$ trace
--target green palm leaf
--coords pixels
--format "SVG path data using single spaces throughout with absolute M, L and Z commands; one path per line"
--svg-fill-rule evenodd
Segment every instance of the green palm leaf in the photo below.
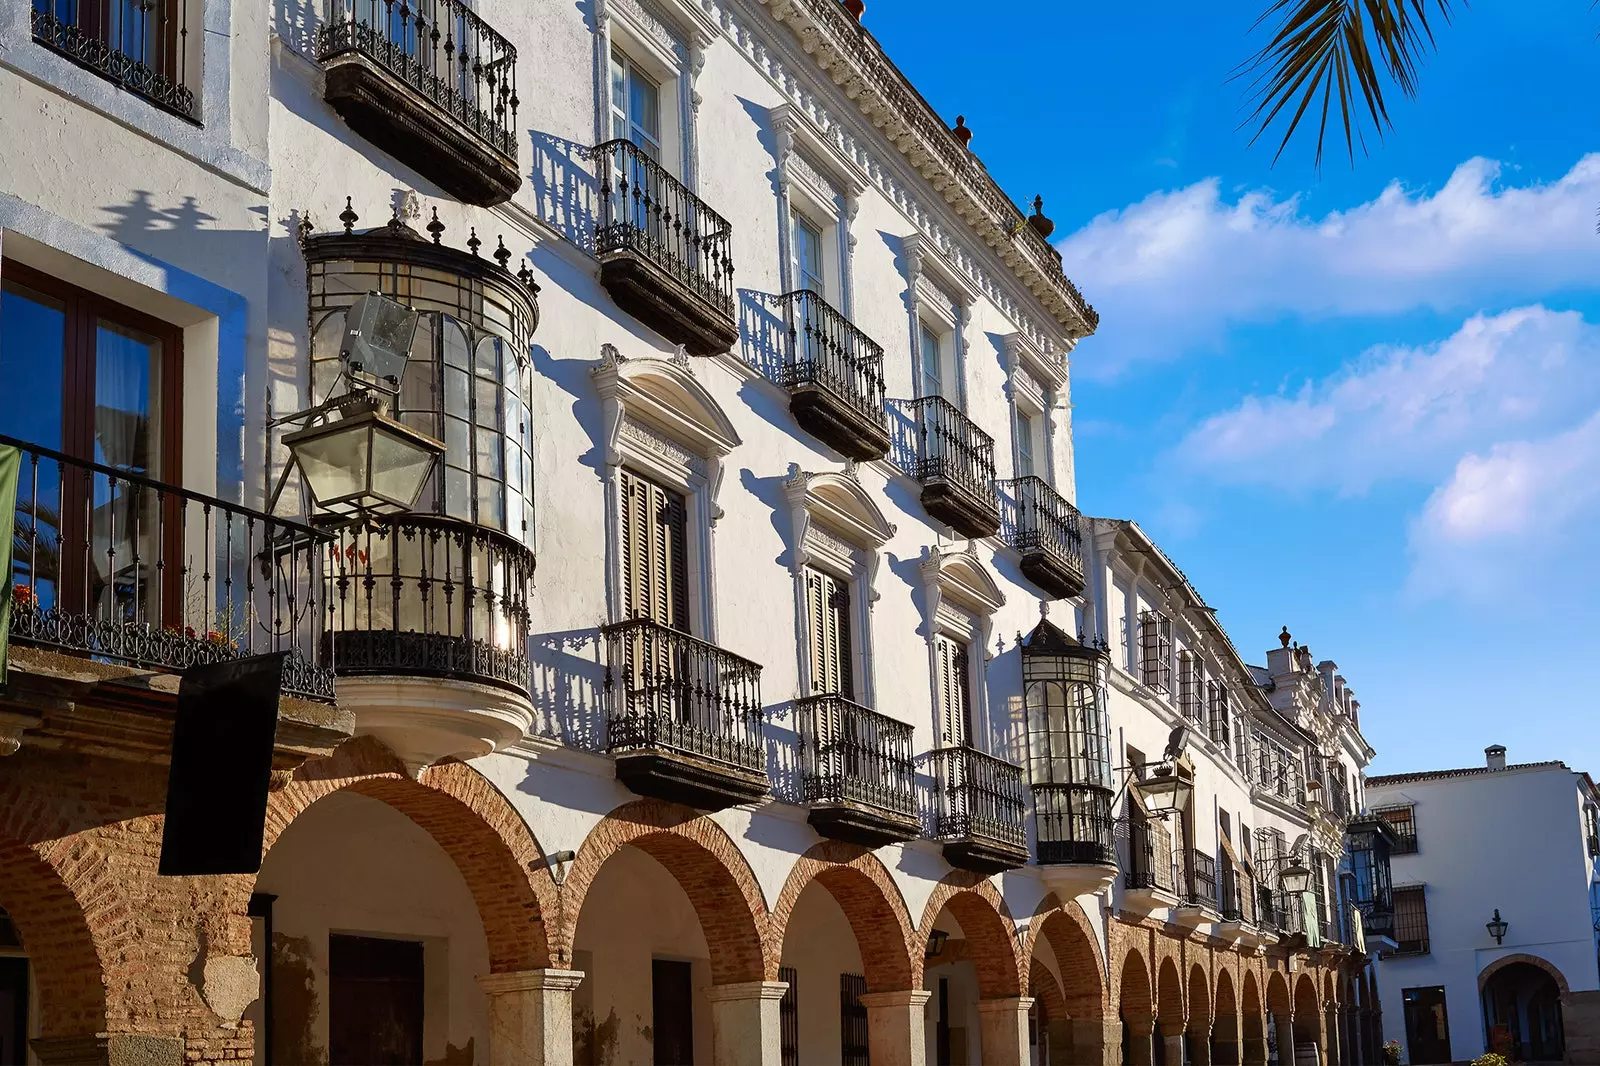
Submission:
M 1256 127 L 1252 145 L 1282 117 L 1287 123 L 1274 156 L 1275 164 L 1308 112 L 1317 118 L 1316 166 L 1321 165 L 1331 115 L 1340 123 L 1352 163 L 1357 143 L 1366 151 L 1365 131 L 1369 126 L 1379 137 L 1391 123 L 1385 100 L 1386 81 L 1410 98 L 1416 94 L 1418 59 L 1435 45 L 1428 14 L 1431 6 L 1447 24 L 1451 16 L 1451 0 L 1275 0 L 1255 25 L 1277 20 L 1275 35 L 1238 73 L 1254 75 L 1250 96 L 1256 108 L 1243 125 Z

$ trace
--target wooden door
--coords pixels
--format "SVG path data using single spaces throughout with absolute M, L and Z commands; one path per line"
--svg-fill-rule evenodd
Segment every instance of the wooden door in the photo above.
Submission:
M 694 1060 L 692 1006 L 692 980 L 690 963 L 655 958 L 652 962 L 652 1025 L 655 1066 L 691 1066 Z
M 421 1066 L 423 1059 L 423 946 L 420 942 L 335 934 L 329 934 L 329 1066 Z

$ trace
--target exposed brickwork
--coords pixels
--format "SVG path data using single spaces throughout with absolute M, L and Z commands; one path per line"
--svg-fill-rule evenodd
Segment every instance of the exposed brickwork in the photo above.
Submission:
M 1055 955 L 1061 973 L 1065 1003 L 1069 1014 L 1076 1019 L 1104 1017 L 1108 1010 L 1108 992 L 1103 976 L 1105 971 L 1097 939 L 1086 914 L 1076 899 L 1063 906 L 1053 892 L 1046 897 L 1034 915 L 1030 934 L 1033 939 L 1043 937 Z
M 719 825 L 689 808 L 652 799 L 631 801 L 608 814 L 590 833 L 579 850 L 563 887 L 559 934 L 552 937 L 560 959 L 570 959 L 585 896 L 606 862 L 624 846 L 636 846 L 664 866 L 683 888 L 695 910 L 708 945 L 713 982 L 719 984 L 761 981 L 776 973 L 781 957 L 781 936 L 774 938 L 759 885 L 740 849 Z
M 1183 984 L 1179 974 L 1179 967 L 1173 952 L 1163 951 L 1157 972 L 1156 993 L 1157 1014 L 1162 1025 L 1180 1025 L 1187 1016 Z
M 1570 987 L 1566 978 L 1557 967 L 1540 957 L 1525 953 L 1514 953 L 1500 958 L 1483 970 L 1478 976 L 1478 984 L 1480 993 L 1485 989 L 1488 981 L 1497 971 L 1516 963 L 1525 963 L 1536 967 L 1548 973 L 1557 984 L 1560 994 L 1564 996 L 1570 992 Z
M 397 809 L 429 834 L 455 863 L 475 901 L 487 939 L 491 972 L 531 970 L 552 965 L 543 916 L 552 909 L 556 889 L 531 830 L 501 792 L 469 765 L 452 761 L 431 766 L 413 781 L 401 763 L 376 740 L 359 737 L 341 746 L 330 758 L 307 762 L 297 770 L 288 786 L 270 796 L 264 850 L 268 850 L 297 816 L 320 798 L 345 789 L 377 799 Z
M 1264 1013 L 1264 1004 L 1261 997 L 1260 986 L 1256 974 L 1251 970 L 1246 970 L 1241 983 L 1242 987 L 1242 998 L 1241 1007 L 1243 1012 L 1248 1015 L 1259 1015 Z
M 1036 957 L 1031 960 L 1027 994 L 1035 998 L 1040 1007 L 1045 1018 L 1053 1020 L 1063 1019 L 1073 1015 L 1069 1008 L 1061 986 L 1052 972 L 1042 961 Z
M 1004 998 L 1020 996 L 1025 985 L 1028 955 L 1019 951 L 1014 933 L 1015 923 L 998 891 L 988 879 L 963 871 L 955 871 L 945 877 L 935 888 L 926 904 L 919 932 L 923 941 L 934 928 L 941 910 L 947 906 L 966 937 L 977 976 L 980 998 Z
M 1239 1008 L 1234 986 L 1233 977 L 1228 969 L 1219 967 L 1216 983 L 1215 1002 L 1214 1011 L 1216 1018 L 1236 1014 Z
M 1201 1034 L 1208 1033 L 1212 1024 L 1211 979 L 1205 966 L 1198 962 L 1191 964 L 1187 994 L 1187 1021 L 1189 1029 L 1193 1032 Z
M 1314 978 L 1308 972 L 1303 972 L 1298 975 L 1295 983 L 1294 1010 L 1297 1016 L 1305 1015 L 1308 1011 L 1312 1014 L 1320 1013 L 1321 1005 L 1319 996 Z
M 1290 995 L 1288 982 L 1283 973 L 1275 971 L 1268 976 L 1266 984 L 1266 1006 L 1268 1013 L 1277 1014 L 1287 1014 L 1291 1009 Z
M 1129 1012 L 1144 1015 L 1154 1014 L 1154 1002 L 1148 962 L 1138 947 L 1128 944 L 1121 951 L 1121 964 L 1116 971 L 1118 975 L 1116 1003 L 1120 1012 Z
M 920 987 L 920 961 L 923 953 L 901 892 L 884 864 L 870 851 L 836 841 L 826 841 L 811 848 L 794 864 L 770 917 L 771 935 L 777 939 L 780 953 L 771 957 L 767 980 L 777 980 L 777 966 L 794 907 L 807 886 L 815 882 L 826 888 L 845 914 L 858 944 L 869 992 L 905 990 Z
M 106 967 L 79 903 L 57 869 L 49 865 L 30 845 L 0 840 L 0 903 L 16 923 L 31 956 L 41 1007 L 41 1032 L 48 1036 L 96 1031 L 105 1016 L 105 987 L 100 975 Z M 93 846 L 83 843 L 85 851 Z

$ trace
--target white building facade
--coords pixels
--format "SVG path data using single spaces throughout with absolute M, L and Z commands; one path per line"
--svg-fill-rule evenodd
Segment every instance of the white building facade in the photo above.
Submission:
M 1400 840 L 1393 857 L 1394 946 L 1383 953 L 1377 968 L 1391 1036 L 1402 1041 L 1410 1063 L 1461 1061 L 1494 1050 L 1520 1061 L 1590 1062 L 1600 1055 L 1597 1007 L 1600 1003 L 1600 860 L 1600 798 L 1590 777 L 1559 762 L 1508 763 L 1504 746 L 1492 745 L 1481 767 L 1382 776 L 1369 779 L 1369 800 L 1374 812 L 1392 823 Z
M 5 1062 L 177 1062 L 1258 1063 L 1375 1061 L 1380 1020 L 1353 910 L 1381 904 L 1350 885 L 1344 838 L 1371 754 L 1343 678 L 1287 636 L 1260 668 L 1245 663 L 1196 591 L 1136 525 L 1077 514 L 1068 356 L 1099 320 L 1061 268 L 1040 205 L 1021 213 L 968 150 L 969 130 L 939 118 L 836 0 L 340 1 L 323 5 L 38 0 L 0 16 L 0 106 L 16 149 L 0 154 L 0 380 L 14 400 L 0 430 L 20 451 L 10 687 L 0 701 L 0 1006 Z M 148 834 L 160 825 L 177 672 L 258 651 L 289 651 L 259 875 L 162 877 Z M 283 418 L 348 388 L 346 309 L 375 291 L 420 316 L 386 416 L 444 445 L 414 509 L 335 520 L 290 476 Z M 1140 797 L 1160 770 L 1188 784 L 1177 812 Z M 1284 891 L 1283 869 L 1309 873 L 1304 894 Z

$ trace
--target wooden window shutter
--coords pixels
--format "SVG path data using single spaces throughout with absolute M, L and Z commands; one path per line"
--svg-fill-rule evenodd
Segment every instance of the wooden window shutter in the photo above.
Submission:
M 935 645 L 936 672 L 936 698 L 940 715 L 941 741 L 948 746 L 967 746 L 970 741 L 970 690 L 967 645 L 943 636 L 938 636 Z
M 625 469 L 621 472 L 623 577 L 623 611 L 626 618 L 648 618 L 673 628 L 689 631 L 689 583 L 686 535 L 687 506 L 685 498 Z
M 812 675 L 812 694 L 836 694 L 853 699 L 853 665 L 850 626 L 849 587 L 846 582 L 812 569 L 807 569 L 805 578 Z

